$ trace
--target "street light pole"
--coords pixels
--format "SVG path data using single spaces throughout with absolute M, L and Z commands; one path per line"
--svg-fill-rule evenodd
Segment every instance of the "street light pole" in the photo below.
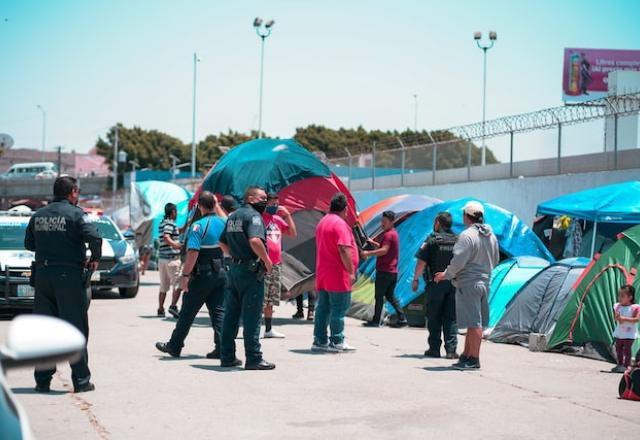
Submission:
M 418 95 L 416 94 L 413 95 L 414 99 L 414 133 L 417 133 L 417 128 L 418 122 L 417 124 L 418 116 Z
M 482 36 L 482 32 L 474 32 L 474 40 L 476 41 L 477 47 L 483 50 L 483 97 L 482 120 L 482 146 L 481 165 L 486 166 L 486 146 L 485 139 L 486 133 L 485 129 L 486 119 L 486 86 L 487 72 L 486 74 L 487 66 L 487 51 L 493 47 L 497 38 L 497 33 L 494 31 L 489 31 L 489 44 L 485 45 L 480 43 Z
M 197 64 L 199 61 L 198 54 L 194 52 L 193 57 L 193 98 L 192 121 L 192 137 L 191 160 L 191 177 L 195 179 L 196 173 L 196 146 L 195 142 L 196 130 L 196 95 L 197 73 Z
M 41 109 L 42 115 L 42 139 L 41 143 L 42 143 L 41 147 L 42 151 L 42 160 L 43 162 L 45 157 L 46 135 L 46 112 L 44 108 L 40 105 L 38 103 L 37 108 Z
M 260 71 L 259 103 L 258 124 L 258 138 L 263 138 L 262 125 L 263 99 L 263 88 L 264 66 L 264 56 L 265 40 L 271 34 L 272 28 L 275 23 L 274 20 L 269 20 L 263 25 L 263 19 L 256 17 L 253 23 L 256 33 L 261 39 L 261 48 Z

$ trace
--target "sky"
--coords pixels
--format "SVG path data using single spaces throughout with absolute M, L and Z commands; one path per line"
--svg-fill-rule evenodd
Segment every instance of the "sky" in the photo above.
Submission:
M 487 119 L 562 105 L 561 82 L 564 47 L 640 49 L 640 0 L 527 1 L 343 0 L 198 1 L 144 0 L 3 0 L 0 5 L 0 132 L 12 135 L 18 148 L 40 148 L 42 117 L 37 104 L 47 110 L 47 150 L 61 144 L 66 151 L 87 152 L 114 123 L 161 130 L 190 143 L 192 127 L 193 53 L 198 52 L 196 139 L 230 129 L 246 132 L 257 129 L 260 41 L 251 25 L 255 16 L 276 20 L 272 35 L 266 40 L 265 59 L 263 128 L 270 136 L 291 137 L 296 127 L 319 124 L 334 128 L 363 126 L 368 129 L 403 129 L 414 126 L 414 94 L 418 95 L 418 129 L 435 130 L 481 120 L 482 112 L 482 54 L 473 41 L 473 31 L 498 31 L 498 41 L 488 54 Z M 554 141 L 543 148 L 555 151 Z

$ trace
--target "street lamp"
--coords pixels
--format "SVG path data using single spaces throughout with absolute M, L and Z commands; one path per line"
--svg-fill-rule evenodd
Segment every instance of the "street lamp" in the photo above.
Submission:
M 414 133 L 417 133 L 417 129 L 418 111 L 418 95 L 416 94 L 413 95 L 414 101 Z
M 269 20 L 263 24 L 263 19 L 256 17 L 253 23 L 256 33 L 261 39 L 261 54 L 260 77 L 259 105 L 258 128 L 258 138 L 262 138 L 262 118 L 263 96 L 263 83 L 264 61 L 264 52 L 265 40 L 270 34 L 275 23 L 274 20 Z
M 482 33 L 478 31 L 474 33 L 474 40 L 476 41 L 477 47 L 483 50 L 483 99 L 482 122 L 482 147 L 481 164 L 482 166 L 486 165 L 486 148 L 485 139 L 486 131 L 485 133 L 486 110 L 486 80 L 487 58 L 487 51 L 493 47 L 497 38 L 497 34 L 494 30 L 489 32 L 489 44 L 481 44 Z
M 192 137 L 191 160 L 191 177 L 195 179 L 196 173 L 196 145 L 195 141 L 196 129 L 196 91 L 197 69 L 197 64 L 200 60 L 196 53 L 194 51 L 193 58 L 193 98 L 192 121 Z
M 46 136 L 46 112 L 44 108 L 39 104 L 38 103 L 37 107 L 42 113 L 42 143 L 41 147 L 42 151 L 42 161 L 44 161 L 45 154 Z

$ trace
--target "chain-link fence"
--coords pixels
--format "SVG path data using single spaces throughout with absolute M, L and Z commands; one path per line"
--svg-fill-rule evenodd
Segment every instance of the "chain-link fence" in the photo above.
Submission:
M 346 150 L 347 156 L 328 159 L 333 171 L 343 179 L 352 190 L 443 184 L 459 182 L 610 170 L 640 168 L 640 148 L 638 114 L 640 110 L 640 93 L 589 101 L 578 106 L 566 106 L 492 120 L 429 133 L 398 137 L 396 142 L 377 143 L 373 142 L 369 145 L 358 145 Z M 486 159 L 482 161 L 482 144 L 486 144 Z

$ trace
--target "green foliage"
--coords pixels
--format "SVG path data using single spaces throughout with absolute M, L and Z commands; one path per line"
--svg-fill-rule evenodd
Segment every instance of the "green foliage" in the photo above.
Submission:
M 336 130 L 317 125 L 310 125 L 303 128 L 297 128 L 293 138 L 311 151 L 324 153 L 328 158 L 347 156 L 346 149 L 353 155 L 371 152 L 374 141 L 376 145 L 376 165 L 380 167 L 390 167 L 399 168 L 401 164 L 401 154 L 397 151 L 387 151 L 401 148 L 401 143 L 407 147 L 405 159 L 406 168 L 431 169 L 433 148 L 425 148 L 411 149 L 412 145 L 446 142 L 446 145 L 439 144 L 437 155 L 437 169 L 442 169 L 466 166 L 469 145 L 466 141 L 458 139 L 449 131 L 438 131 L 428 132 L 366 130 L 361 126 L 354 129 L 340 128 Z M 129 128 L 117 123 L 119 139 L 119 150 L 127 153 L 128 159 L 137 161 L 141 168 L 162 169 L 169 169 L 172 163 L 170 155 L 176 156 L 180 163 L 191 162 L 191 144 L 184 143 L 179 139 L 157 130 L 145 130 L 137 126 Z M 232 147 L 257 137 L 257 133 L 246 134 L 230 130 L 225 133 L 208 135 L 197 144 L 197 160 L 198 170 L 206 173 L 222 154 L 220 147 Z M 111 166 L 113 159 L 113 145 L 115 137 L 115 125 L 107 133 L 104 139 L 100 137 L 96 144 L 97 153 L 104 156 Z M 471 148 L 472 164 L 480 164 L 481 149 L 472 143 Z M 487 149 L 487 163 L 497 163 L 496 157 Z

